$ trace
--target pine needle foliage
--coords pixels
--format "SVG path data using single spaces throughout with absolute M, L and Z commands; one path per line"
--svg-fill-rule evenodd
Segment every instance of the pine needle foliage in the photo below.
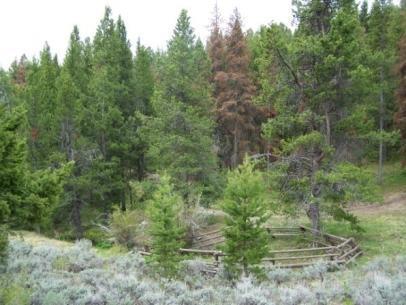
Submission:
M 183 244 L 182 239 L 184 231 L 181 226 L 178 217 L 178 213 L 182 206 L 182 200 L 180 196 L 173 191 L 173 186 L 170 182 L 170 177 L 165 174 L 161 177 L 160 185 L 153 195 L 150 205 L 148 209 L 148 214 L 151 222 L 150 227 L 152 254 L 149 258 L 149 262 L 156 267 L 158 272 L 167 277 L 172 277 L 176 275 L 178 270 L 180 261 L 179 250 Z
M 243 164 L 229 174 L 224 196 L 224 200 L 221 206 L 222 210 L 227 214 L 226 222 L 226 226 L 224 230 L 225 243 L 222 249 L 226 255 L 224 260 L 229 271 L 232 276 L 238 276 L 243 271 L 246 276 L 250 271 L 259 275 L 261 270 L 259 266 L 261 259 L 267 255 L 269 238 L 267 231 L 264 225 L 267 220 L 269 215 L 266 203 L 266 195 L 267 191 L 262 174 L 254 169 L 254 164 L 245 159 Z

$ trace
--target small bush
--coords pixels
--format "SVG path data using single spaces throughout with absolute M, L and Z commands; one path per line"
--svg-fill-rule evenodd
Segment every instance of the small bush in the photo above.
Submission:
M 84 238 L 89 240 L 92 241 L 93 245 L 100 248 L 109 248 L 113 245 L 112 244 L 110 240 L 109 242 L 108 235 L 105 231 L 100 228 L 93 228 L 86 230 L 84 233 Z
M 368 273 L 366 276 L 358 287 L 353 287 L 352 292 L 352 298 L 356 305 L 404 305 L 406 298 L 406 279 L 403 273 L 392 278 L 382 273 Z
M 235 297 L 237 305 L 272 305 L 273 303 L 270 298 L 266 295 L 264 291 L 262 291 L 261 287 L 254 279 L 250 278 L 244 278 L 236 284 L 236 293 Z
M 51 246 L 44 245 L 32 247 L 20 241 L 11 240 L 8 249 L 9 255 L 7 273 L 0 278 L 0 305 L 52 305 L 56 304 L 89 305 L 144 305 L 148 304 L 161 305 L 199 305 L 203 304 L 214 305 L 232 304 L 241 305 L 299 305 L 303 304 L 310 305 L 347 304 L 356 305 L 403 305 L 406 298 L 406 286 L 405 273 L 402 266 L 405 262 L 404 256 L 386 260 L 381 258 L 372 261 L 366 267 L 369 271 L 363 268 L 326 274 L 326 265 L 321 263 L 296 272 L 286 269 L 273 269 L 266 271 L 270 281 L 260 283 L 254 278 L 244 278 L 236 282 L 226 280 L 221 274 L 208 279 L 200 274 L 205 267 L 205 261 L 201 259 L 183 261 L 182 281 L 167 280 L 162 278 L 151 278 L 151 270 L 142 257 L 136 253 L 130 253 L 103 259 L 97 256 L 92 249 L 90 240 L 81 240 L 71 247 L 59 249 Z M 320 278 L 320 273 L 327 279 L 322 282 L 313 280 Z
M 390 260 L 386 257 L 378 257 L 373 260 L 367 263 L 365 267 L 362 269 L 367 272 L 385 272 L 385 270 L 389 270 L 391 265 L 391 264 Z
M 406 273 L 406 256 L 402 255 L 404 256 L 397 256 L 395 259 L 394 263 L 396 267 L 399 272 L 403 272 Z
M 130 206 L 132 209 L 141 210 L 146 207 L 146 203 L 151 199 L 151 195 L 153 194 L 157 187 L 159 179 L 160 178 L 155 176 L 151 176 L 141 181 L 130 181 L 130 185 L 132 202 L 130 202 Z
M 69 259 L 69 271 L 74 272 L 79 272 L 87 268 L 98 268 L 102 266 L 103 262 L 95 253 L 91 247 L 92 247 L 91 241 L 87 240 L 78 240 L 74 246 L 67 249 L 66 254 Z
M 290 281 L 293 277 L 294 276 L 293 271 L 287 268 L 275 268 L 267 272 L 267 276 L 269 280 L 274 282 L 278 285 L 280 285 L 282 283 Z
M 295 285 L 295 287 L 293 288 L 281 288 L 280 295 L 280 300 L 281 300 L 280 304 L 289 305 L 310 304 L 312 303 L 314 298 L 311 292 L 308 288 L 301 285 Z
M 57 258 L 53 260 L 52 265 L 53 269 L 58 270 L 62 270 L 67 271 L 69 268 L 69 259 L 63 256 L 64 257 L 57 257 Z
M 303 278 L 308 279 L 318 279 L 322 281 L 324 280 L 324 277 L 327 272 L 329 267 L 328 264 L 322 261 L 319 261 L 314 264 L 306 267 L 305 267 L 302 272 Z
M 147 247 L 149 243 L 149 239 L 146 233 L 146 227 L 147 223 L 145 213 L 141 210 L 125 211 L 115 210 L 112 215 L 110 225 L 110 232 L 113 238 L 116 243 L 124 246 L 130 249 L 134 247 L 143 248 Z
M 147 266 L 143 257 L 137 253 L 129 253 L 131 254 L 116 256 L 109 260 L 108 264 L 114 272 L 122 274 L 143 274 L 147 272 Z
M 182 272 L 184 275 L 195 276 L 201 276 L 203 273 L 207 268 L 207 264 L 208 263 L 203 260 L 199 259 L 195 259 L 191 260 L 186 260 L 182 261 Z
M 7 305 L 30 305 L 31 296 L 31 290 L 19 283 L 13 282 L 10 285 L 11 278 L 7 278 L 0 282 L 0 304 Z
M 2 267 L 6 261 L 7 254 L 8 240 L 8 232 L 6 227 L 4 226 L 0 226 L 0 273 Z

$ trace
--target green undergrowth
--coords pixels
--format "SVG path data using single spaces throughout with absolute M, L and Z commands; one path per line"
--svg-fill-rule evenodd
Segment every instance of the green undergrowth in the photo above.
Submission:
M 103 247 L 94 247 L 96 253 L 102 257 L 106 258 L 113 257 L 117 255 L 121 255 L 129 252 L 129 251 L 126 247 L 118 245 L 112 245 L 112 246 L 107 248 Z
M 374 214 L 368 215 L 363 215 L 359 216 L 364 232 L 354 232 L 350 230 L 349 226 L 343 223 L 331 222 L 325 224 L 325 231 L 337 235 L 345 237 L 354 237 L 359 244 L 363 252 L 363 256 L 356 261 L 364 263 L 376 256 L 394 256 L 402 253 L 406 253 L 406 228 L 405 224 L 406 210 L 405 211 L 379 215 Z
M 406 168 L 402 168 L 399 161 L 392 161 L 388 162 L 384 165 L 383 174 L 383 178 L 382 182 L 380 186 L 383 194 L 395 192 L 406 192 Z M 378 165 L 374 163 L 375 164 L 369 164 L 366 168 L 373 173 L 378 173 Z

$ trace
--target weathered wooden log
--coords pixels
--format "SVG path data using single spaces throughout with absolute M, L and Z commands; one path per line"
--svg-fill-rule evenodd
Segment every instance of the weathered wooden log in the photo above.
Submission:
M 333 257 L 337 255 L 334 253 L 330 254 L 313 255 L 303 256 L 285 257 L 277 257 L 273 258 L 269 257 L 262 259 L 262 261 L 273 261 L 290 260 L 307 259 L 318 258 L 329 257 Z
M 216 239 L 205 243 L 200 243 L 195 246 L 198 246 L 199 248 L 206 247 L 216 245 L 222 243 L 224 240 L 224 238 L 217 238 L 217 241 Z
M 314 265 L 314 262 L 308 262 L 304 263 L 286 264 L 276 264 L 275 267 L 282 268 L 299 268 Z M 326 262 L 327 265 L 342 264 L 346 262 L 345 260 L 336 260 L 332 261 Z
M 348 260 L 347 260 L 345 264 L 347 265 L 352 262 L 359 256 L 363 254 L 363 253 L 364 252 L 360 251 L 358 252 Z
M 344 242 L 338 245 L 337 244 L 337 248 L 341 248 L 352 242 L 353 242 L 353 238 L 350 238 L 344 241 Z
M 332 245 L 325 242 L 321 241 L 317 239 L 315 239 L 307 238 L 303 236 L 302 238 L 305 240 L 315 243 L 319 244 L 323 246 L 328 247 Z
M 359 249 L 359 248 L 358 244 L 357 246 L 353 248 L 347 252 L 343 254 L 343 255 L 338 258 L 339 259 L 343 259 L 347 257 L 351 254 L 355 252 Z
M 316 251 L 321 251 L 334 249 L 337 247 L 332 246 L 329 246 L 325 247 L 311 248 L 295 249 L 277 250 L 271 251 L 268 253 L 272 254 L 289 253 L 303 252 Z
M 200 243 L 203 243 L 207 241 L 209 241 L 215 239 L 222 238 L 223 236 L 222 234 L 218 234 L 216 235 L 211 235 L 207 238 L 205 238 L 197 239 L 197 240 L 194 238 L 192 238 Z
M 203 237 L 208 235 L 215 234 L 223 231 L 220 229 L 216 229 L 218 230 L 215 230 L 208 232 L 198 235 L 194 236 L 196 238 Z
M 214 250 L 193 249 L 191 249 L 181 248 L 179 251 L 182 253 L 186 253 L 204 255 L 215 256 L 224 256 L 223 252 Z
M 346 241 L 346 239 L 345 238 L 326 233 L 304 226 L 301 225 L 300 227 L 308 231 L 315 232 L 323 236 L 327 236 L 334 239 L 342 241 Z
M 301 231 L 301 228 L 299 227 L 266 227 L 267 230 L 274 231 Z
M 273 238 L 280 237 L 285 237 L 300 236 L 303 234 L 299 232 L 297 233 L 271 233 L 271 237 L 275 237 Z

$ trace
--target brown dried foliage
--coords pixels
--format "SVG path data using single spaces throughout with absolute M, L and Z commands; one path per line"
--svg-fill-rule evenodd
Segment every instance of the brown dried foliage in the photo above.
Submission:
M 255 93 L 256 89 L 250 77 L 249 64 L 250 59 L 245 37 L 241 29 L 240 15 L 236 11 L 229 24 L 229 31 L 224 39 L 220 29 L 217 16 L 214 20 L 211 35 L 208 44 L 208 49 L 212 62 L 213 81 L 215 89 L 216 107 L 217 134 L 219 149 L 219 156 L 224 167 L 234 167 L 241 163 L 246 154 L 253 154 L 267 151 L 266 141 L 261 137 L 261 126 L 268 118 L 274 115 L 267 107 L 258 107 L 252 103 L 252 99 Z

